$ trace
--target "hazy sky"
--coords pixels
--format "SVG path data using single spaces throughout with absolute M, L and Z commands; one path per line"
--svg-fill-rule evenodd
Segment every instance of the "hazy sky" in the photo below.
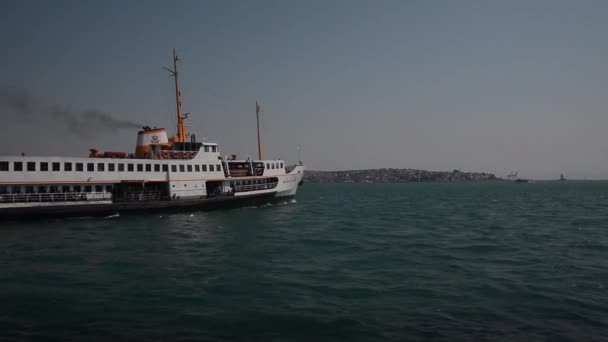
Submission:
M 170 65 L 173 46 L 181 57 L 183 110 L 192 113 L 192 126 L 198 137 L 218 142 L 223 154 L 256 155 L 255 100 L 261 100 L 264 156 L 296 161 L 298 144 L 302 145 L 302 156 L 309 168 L 325 170 L 394 167 L 493 172 L 500 176 L 517 169 L 523 178 L 557 178 L 562 171 L 568 178 L 608 178 L 608 1 L 407 1 L 330 1 L 3 1 L 0 5 L 0 88 L 21 88 L 40 103 L 78 114 L 87 109 L 107 113 L 119 119 L 175 130 L 172 80 L 161 67 Z M 1 154 L 25 152 L 29 154 L 87 155 L 89 146 L 107 150 L 133 150 L 136 130 L 82 125 L 80 134 L 73 133 L 63 122 L 43 111 L 34 115 L 18 115 L 6 107 L 0 110 L 4 122 L 0 127 Z

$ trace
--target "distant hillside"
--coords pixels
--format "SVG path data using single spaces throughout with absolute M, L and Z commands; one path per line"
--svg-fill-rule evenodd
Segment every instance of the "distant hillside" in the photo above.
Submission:
M 409 169 L 372 169 L 368 170 L 329 171 L 306 171 L 304 181 L 312 183 L 343 182 L 364 182 L 368 183 L 385 182 L 415 182 L 452 181 L 492 181 L 501 180 L 493 174 L 487 173 L 481 173 L 463 172 L 456 170 L 451 172 L 441 171 L 433 171 Z

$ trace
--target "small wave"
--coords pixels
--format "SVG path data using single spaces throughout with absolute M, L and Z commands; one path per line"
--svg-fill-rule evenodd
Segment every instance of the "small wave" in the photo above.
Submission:
M 70 220 L 86 220 L 95 219 L 95 217 L 93 216 L 77 216 L 73 217 L 68 217 L 65 219 Z
M 106 219 L 116 218 L 120 217 L 120 215 L 118 212 L 116 213 L 115 214 L 104 217 Z

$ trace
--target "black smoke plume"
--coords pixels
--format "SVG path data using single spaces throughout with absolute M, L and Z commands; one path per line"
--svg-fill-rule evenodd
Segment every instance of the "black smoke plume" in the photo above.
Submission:
M 14 115 L 17 119 L 30 121 L 39 119 L 43 122 L 44 119 L 49 119 L 63 123 L 70 132 L 82 136 L 97 133 L 96 129 L 102 128 L 111 129 L 139 128 L 143 125 L 130 121 L 116 118 L 107 113 L 96 110 L 73 111 L 63 106 L 43 104 L 39 100 L 32 96 L 24 89 L 12 87 L 0 87 L 0 109 L 4 112 Z

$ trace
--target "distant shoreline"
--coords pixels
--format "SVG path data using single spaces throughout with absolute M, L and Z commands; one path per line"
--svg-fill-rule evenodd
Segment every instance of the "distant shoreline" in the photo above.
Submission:
M 481 181 L 503 181 L 492 173 L 468 172 L 463 172 L 458 170 L 448 171 L 434 171 L 411 169 L 380 168 L 382 169 L 353 170 L 337 171 L 318 171 L 310 170 L 305 172 L 304 181 L 312 183 L 379 183 L 402 182 L 428 182 Z

